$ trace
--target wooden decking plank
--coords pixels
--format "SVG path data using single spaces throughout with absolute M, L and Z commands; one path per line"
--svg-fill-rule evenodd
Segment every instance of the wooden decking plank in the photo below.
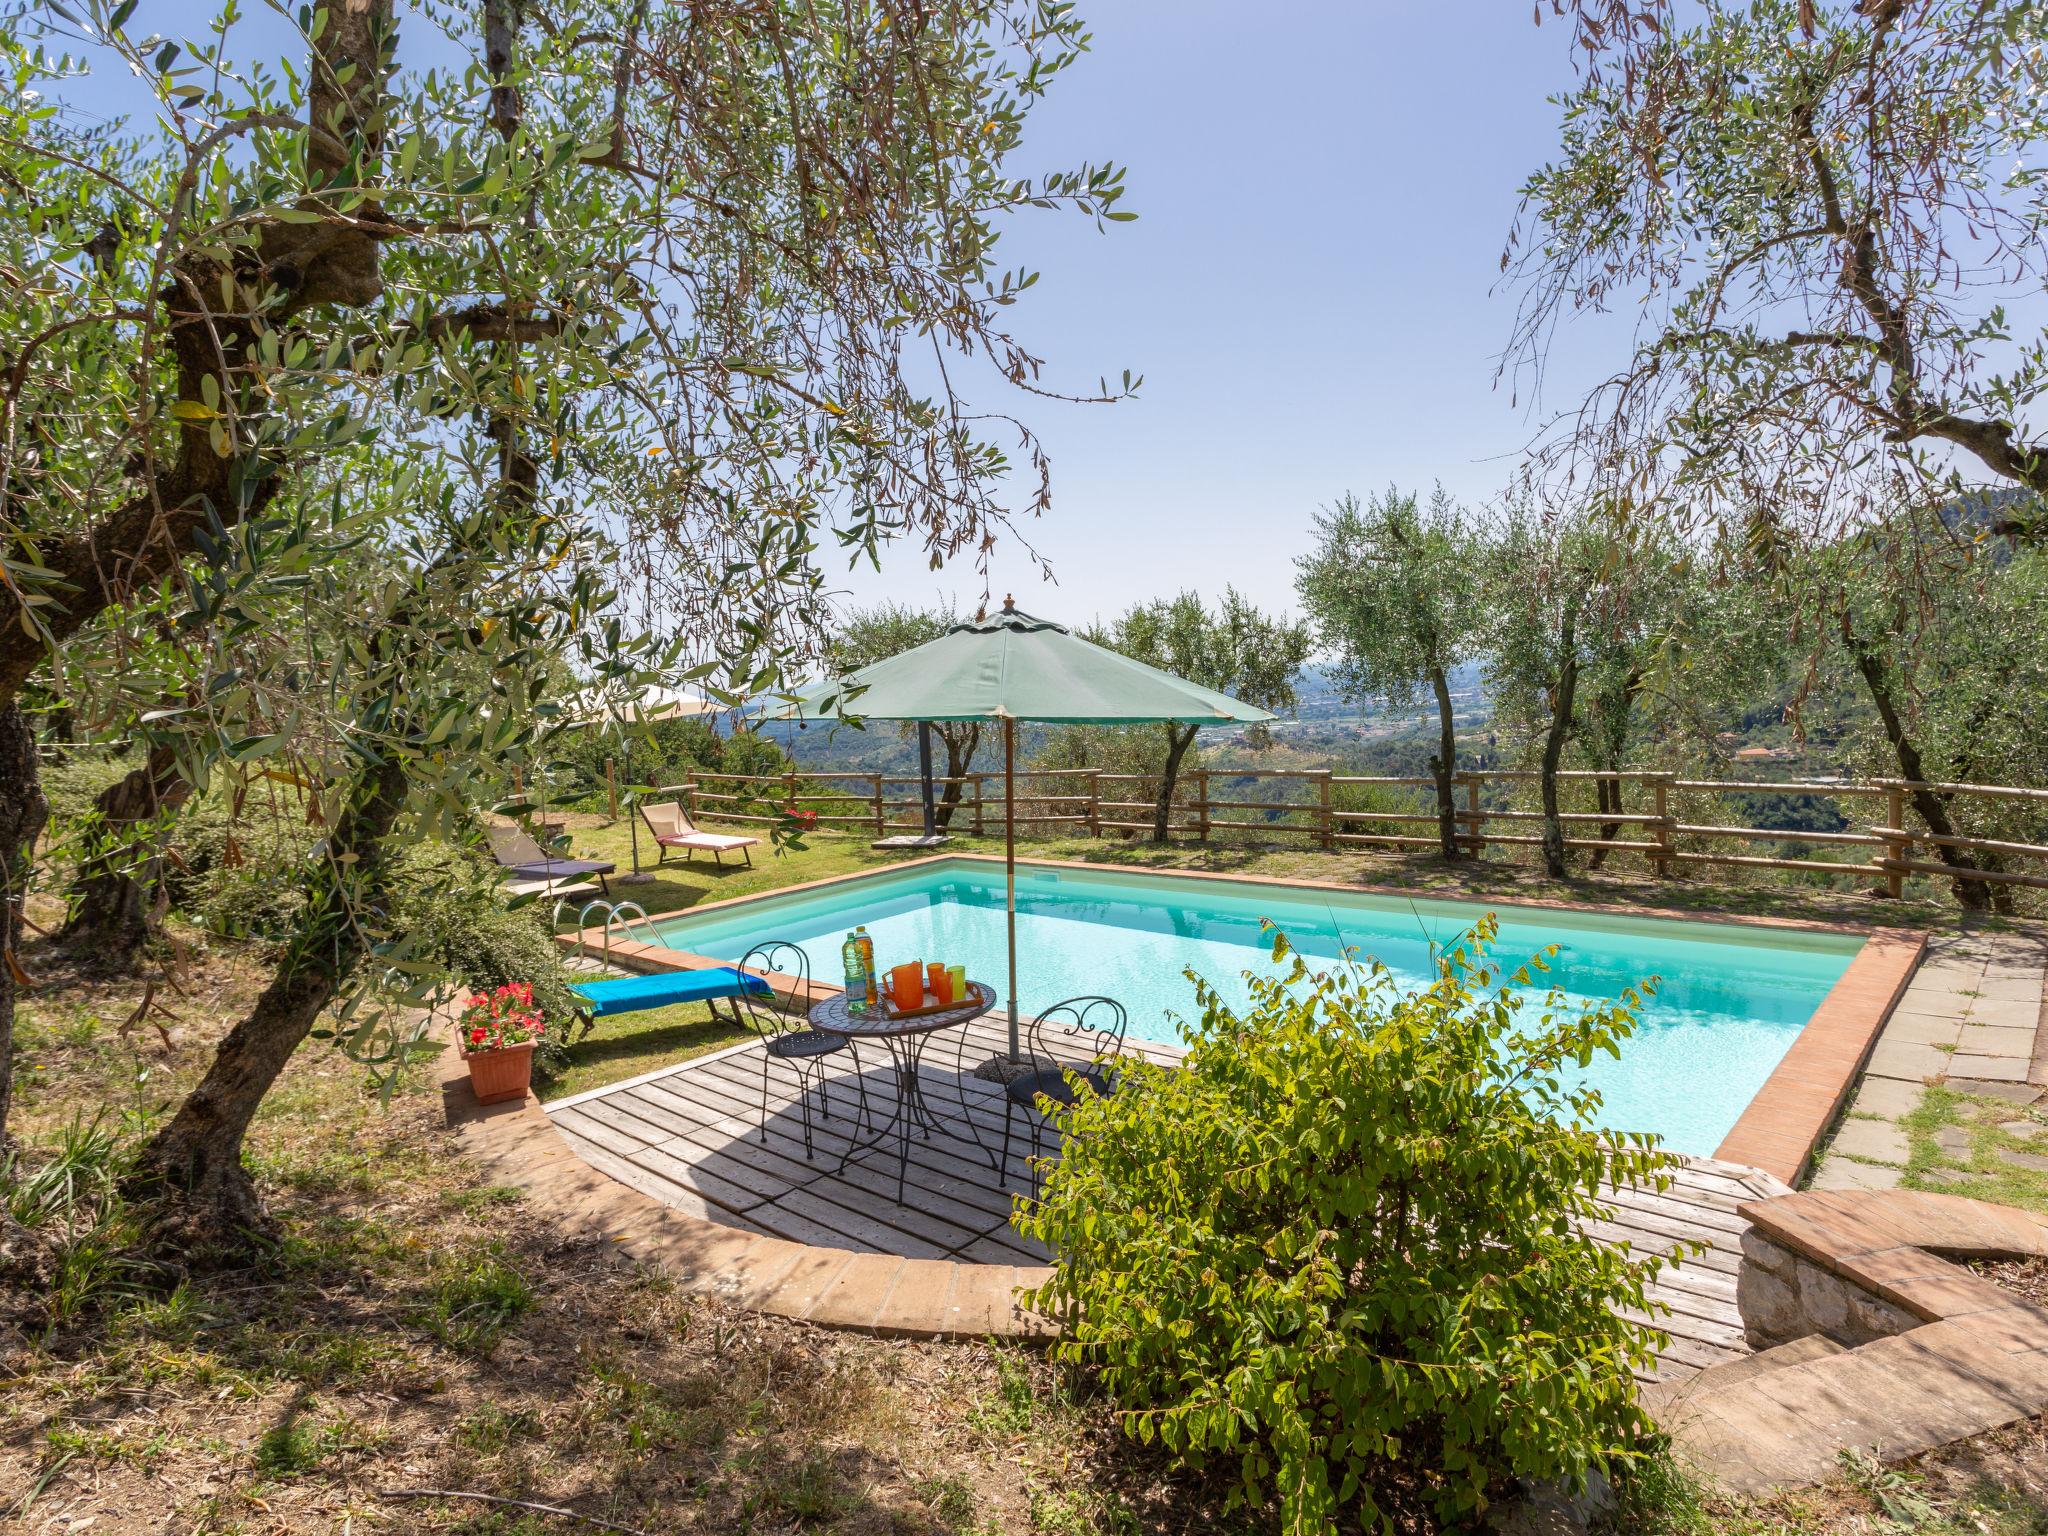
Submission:
M 885 1212 L 894 1205 L 895 1176 L 893 1170 L 879 1170 L 857 1161 L 841 1172 L 838 1155 L 819 1147 L 815 1161 L 806 1164 L 800 1156 L 800 1141 L 786 1149 L 774 1143 L 764 1147 L 751 1132 L 738 1139 L 721 1130 L 701 1130 L 684 1140 L 702 1149 L 688 1160 L 723 1170 L 736 1180 L 778 1192 L 792 1188 L 810 1188 L 860 1213 Z M 968 1238 L 1007 1218 L 1007 1206 L 997 1211 L 984 1204 L 971 1204 L 906 1182 L 906 1203 L 959 1229 Z M 736 1169 L 742 1167 L 748 1170 L 744 1179 Z
M 1000 1125 L 979 1125 L 980 1145 L 971 1136 L 958 1134 L 964 1118 L 952 1107 L 929 1099 L 927 1105 L 944 1133 L 950 1131 L 953 1147 L 935 1155 L 921 1155 L 919 1149 L 938 1147 L 940 1143 L 918 1134 L 912 1137 L 912 1166 L 921 1163 L 941 1176 L 953 1176 L 963 1160 L 986 1167 L 987 1156 L 1000 1151 Z M 709 1078 L 695 1087 L 705 1094 L 721 1094 L 725 1102 L 736 1110 L 741 1106 L 736 1083 Z M 870 1104 L 876 1118 L 884 1123 L 897 1112 L 893 1090 L 871 1089 Z M 850 1139 L 837 1129 L 837 1120 L 831 1127 L 814 1117 L 813 1136 L 816 1141 L 821 1133 L 833 1140 L 836 1153 L 843 1152 Z M 1009 1171 L 1019 1186 L 1028 1175 L 1019 1150 L 1015 1146 Z
M 584 1105 L 567 1111 L 556 1118 L 556 1124 L 617 1155 L 630 1157 L 649 1144 L 636 1137 L 622 1134 L 605 1121 L 588 1114 Z
M 780 1195 L 780 1190 L 763 1191 L 693 1164 L 680 1151 L 689 1144 L 674 1139 L 663 1144 L 647 1147 L 634 1159 L 672 1181 L 689 1187 L 714 1204 L 755 1215 L 764 1220 Z
M 1614 1204 L 1631 1211 L 1656 1214 L 1680 1223 L 1714 1232 L 1738 1236 L 1747 1224 L 1733 1212 L 1692 1205 L 1637 1190 L 1611 1193 L 1607 1198 Z
M 969 1170 L 979 1176 L 979 1170 L 989 1165 L 971 1140 L 957 1136 L 948 1141 L 927 1141 L 921 1136 L 912 1138 L 911 1173 L 929 1188 L 932 1177 L 957 1181 Z M 732 1083 L 709 1077 L 691 1086 L 706 1108 L 716 1108 L 721 1119 L 744 1120 L 748 1125 L 757 1127 L 758 1104 L 748 1105 Z M 833 1122 L 813 1121 L 813 1141 L 821 1153 L 829 1146 L 835 1158 L 843 1154 L 851 1140 L 836 1128 L 843 1121 L 837 1116 Z M 782 1136 L 800 1147 L 800 1131 L 793 1121 L 785 1125 L 781 1116 L 770 1116 L 770 1137 Z M 893 1095 L 886 1102 L 873 1104 L 877 1116 L 884 1119 L 895 1111 Z M 1020 1158 L 1013 1158 L 1013 1174 L 1020 1188 L 1028 1175 Z M 941 1124 L 958 1124 L 958 1116 L 942 1119 Z M 993 1143 L 988 1150 L 999 1150 Z
M 1580 1228 L 1588 1237 L 1617 1246 L 1625 1241 L 1638 1254 L 1668 1254 L 1670 1238 L 1664 1234 L 1647 1233 L 1637 1229 L 1612 1224 L 1588 1223 Z M 1697 1256 L 1688 1255 L 1684 1262 L 1701 1270 L 1724 1273 L 1732 1277 L 1737 1267 L 1738 1260 L 1717 1249 L 1711 1249 L 1706 1254 Z
M 1012 1231 L 989 1233 L 963 1248 L 957 1257 L 968 1262 L 1005 1264 L 1044 1264 L 1050 1261 L 1041 1245 L 1028 1241 Z
M 629 1158 L 618 1156 L 571 1131 L 561 1130 L 565 1143 L 593 1167 L 609 1175 L 628 1187 L 691 1215 L 748 1230 L 742 1213 L 713 1205 L 694 1190 L 668 1180 Z
M 1007 1217 L 1008 1194 L 992 1185 L 993 1173 L 974 1145 L 956 1138 L 942 1137 L 928 1141 L 915 1139 L 908 1168 L 909 1182 L 922 1190 L 986 1212 L 990 1217 Z M 720 1114 L 720 1105 L 707 1099 L 702 1107 L 707 1117 L 696 1136 L 701 1143 L 713 1138 L 749 1138 L 759 1144 L 759 1124 L 749 1116 Z M 801 1160 L 801 1136 L 795 1129 L 773 1123 L 768 1128 L 770 1145 L 786 1159 Z M 851 1144 L 835 1130 L 820 1128 L 813 1135 L 821 1163 L 828 1155 L 835 1163 Z M 1025 1176 L 1021 1166 L 1015 1172 L 1020 1184 Z
M 1662 1212 L 1636 1207 L 1624 1207 L 1610 1204 L 1604 1219 L 1605 1224 L 1630 1228 L 1646 1233 L 1660 1236 L 1668 1249 L 1678 1243 L 1707 1242 L 1714 1245 L 1714 1251 L 1719 1251 L 1724 1241 L 1731 1249 L 1738 1235 L 1714 1230 L 1706 1230 Z
M 906 1184 L 906 1195 L 916 1202 L 897 1206 L 893 1200 L 894 1177 L 867 1176 L 872 1183 L 886 1186 L 882 1190 L 854 1180 L 859 1164 L 839 1173 L 836 1158 L 819 1157 L 814 1164 L 793 1163 L 774 1149 L 747 1138 L 715 1148 L 700 1148 L 688 1158 L 699 1166 L 718 1168 L 732 1178 L 780 1191 L 776 1198 L 790 1200 L 792 1191 L 818 1197 L 844 1208 L 849 1221 L 862 1224 L 877 1220 L 949 1250 L 975 1237 L 999 1219 L 985 1211 L 940 1201 Z M 811 1210 L 813 1217 L 849 1232 L 866 1229 Z

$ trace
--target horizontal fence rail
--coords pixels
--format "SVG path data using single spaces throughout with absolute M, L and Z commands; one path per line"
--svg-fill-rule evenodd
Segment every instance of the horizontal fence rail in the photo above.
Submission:
M 1907 781 L 1697 779 L 1654 770 L 1561 770 L 1560 797 L 1598 793 L 1600 804 L 1560 811 L 1557 820 L 1571 851 L 1641 857 L 1661 876 L 1694 866 L 1799 871 L 1872 880 L 1896 898 L 1911 874 L 2048 890 L 2048 789 Z M 1322 770 L 1191 769 L 1181 776 L 1166 817 L 1170 837 L 1201 842 L 1238 832 L 1303 839 L 1322 849 L 1414 849 L 1440 846 L 1434 779 L 1423 776 L 1348 775 Z M 921 781 L 916 775 L 841 771 L 750 775 L 704 772 L 654 794 L 683 801 L 693 819 L 773 825 L 793 811 L 813 816 L 817 825 L 885 836 L 923 831 Z M 1030 769 L 1014 774 L 1015 822 L 1022 836 L 1151 834 L 1157 817 L 1156 776 L 1091 769 Z M 1454 842 L 1468 852 L 1541 846 L 1544 812 L 1527 804 L 1542 776 L 1533 770 L 1487 769 L 1455 774 Z M 932 778 L 940 829 L 983 837 L 1002 830 L 1004 815 L 1003 775 L 974 772 Z M 2005 806 L 2025 837 L 1940 835 L 1908 818 L 1916 792 L 1968 798 L 1958 809 Z M 1729 819 L 1729 801 L 1746 797 L 1812 797 L 1834 805 L 1844 826 L 1810 829 L 1748 825 Z M 1965 870 L 1943 860 L 1943 852 L 1968 856 L 1978 867 Z M 1778 851 L 1736 851 L 1728 845 L 1778 845 Z

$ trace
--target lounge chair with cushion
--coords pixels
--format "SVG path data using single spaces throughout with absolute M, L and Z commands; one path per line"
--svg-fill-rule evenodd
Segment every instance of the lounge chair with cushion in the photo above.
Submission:
M 486 827 L 494 856 L 505 872 L 505 886 L 512 895 L 534 894 L 559 897 L 581 894 L 600 888 L 608 897 L 609 889 L 605 877 L 616 869 L 615 862 L 562 858 L 549 853 L 518 825 Z M 597 886 L 591 885 L 587 877 L 595 875 Z
M 569 988 L 584 1004 L 578 1010 L 583 1035 L 588 1033 L 597 1018 L 700 1001 L 708 1003 L 714 1018 L 718 1017 L 717 1001 L 770 993 L 769 984 L 762 978 L 729 965 L 679 972 L 668 971 L 597 981 L 572 983 Z M 736 1003 L 730 1018 L 735 1024 L 744 1024 Z
M 711 851 L 718 863 L 722 864 L 723 852 L 742 852 L 751 867 L 751 847 L 759 844 L 760 839 L 752 836 L 709 833 L 696 829 L 680 801 L 641 805 L 640 813 L 662 851 L 658 864 L 666 864 L 670 848 L 686 850 L 686 861 L 693 859 L 696 851 Z

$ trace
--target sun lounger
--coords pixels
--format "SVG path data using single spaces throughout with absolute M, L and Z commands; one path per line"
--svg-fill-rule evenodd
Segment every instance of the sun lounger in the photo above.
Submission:
M 542 878 L 510 878 L 504 881 L 502 888 L 507 896 L 515 899 L 527 896 L 559 900 L 600 894 L 600 885 L 587 880 L 562 880 Z
M 495 858 L 505 871 L 506 888 L 514 895 L 533 893 L 558 896 L 582 894 L 598 888 L 610 895 L 606 877 L 617 868 L 613 861 L 569 859 L 552 856 L 519 826 L 487 826 L 486 830 Z M 598 883 L 593 887 L 584 877 L 595 875 Z
M 714 1017 L 719 1016 L 715 1003 L 749 994 L 770 994 L 769 984 L 761 977 L 727 966 L 679 972 L 666 972 L 571 984 L 570 990 L 582 1000 L 583 1033 L 588 1033 L 597 1018 L 699 1001 L 711 1004 Z M 733 1023 L 744 1023 L 735 1007 L 731 1016 Z
M 687 861 L 693 859 L 696 851 L 711 851 L 717 863 L 722 864 L 723 852 L 742 852 L 751 867 L 751 847 L 759 844 L 759 837 L 708 833 L 695 828 L 683 806 L 677 801 L 640 806 L 640 813 L 662 851 L 658 864 L 667 862 L 669 849 L 684 849 Z

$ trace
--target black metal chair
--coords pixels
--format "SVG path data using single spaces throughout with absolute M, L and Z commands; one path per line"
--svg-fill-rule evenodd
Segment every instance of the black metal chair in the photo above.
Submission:
M 754 947 L 737 963 L 740 970 L 768 979 L 767 993 L 744 993 L 735 1001 L 749 1027 L 763 1037 L 761 1141 L 766 1144 L 770 1059 L 786 1062 L 796 1071 L 806 1160 L 814 1155 L 809 1099 L 814 1081 L 818 1090 L 824 1119 L 831 1118 L 826 1058 L 845 1050 L 852 1059 L 859 1102 L 858 1127 L 871 1124 L 864 1079 L 855 1044 L 848 1036 L 815 1029 L 807 1021 L 810 970 L 808 956 L 798 945 L 785 941 L 771 941 Z M 788 985 L 778 993 L 774 977 L 788 977 Z
M 1073 1103 L 1079 1094 L 1071 1078 L 1086 1082 L 1095 1093 L 1106 1096 L 1116 1090 L 1116 1064 L 1121 1056 L 1128 1025 L 1126 1009 L 1115 1000 L 1100 995 L 1071 998 L 1047 1008 L 1031 1021 L 1025 1034 L 1032 1068 L 1006 1084 L 1004 1140 L 998 1166 L 1006 1169 L 1015 1109 L 1021 1107 L 1031 1112 L 1031 1155 L 1034 1198 L 1038 1187 L 1037 1162 L 1040 1156 L 1040 1133 L 1048 1118 L 1039 1106 L 1040 1097 L 1062 1106 Z M 1047 1025 L 1065 1026 L 1096 1046 L 1085 1062 L 1062 1061 L 1060 1051 L 1047 1047 Z

